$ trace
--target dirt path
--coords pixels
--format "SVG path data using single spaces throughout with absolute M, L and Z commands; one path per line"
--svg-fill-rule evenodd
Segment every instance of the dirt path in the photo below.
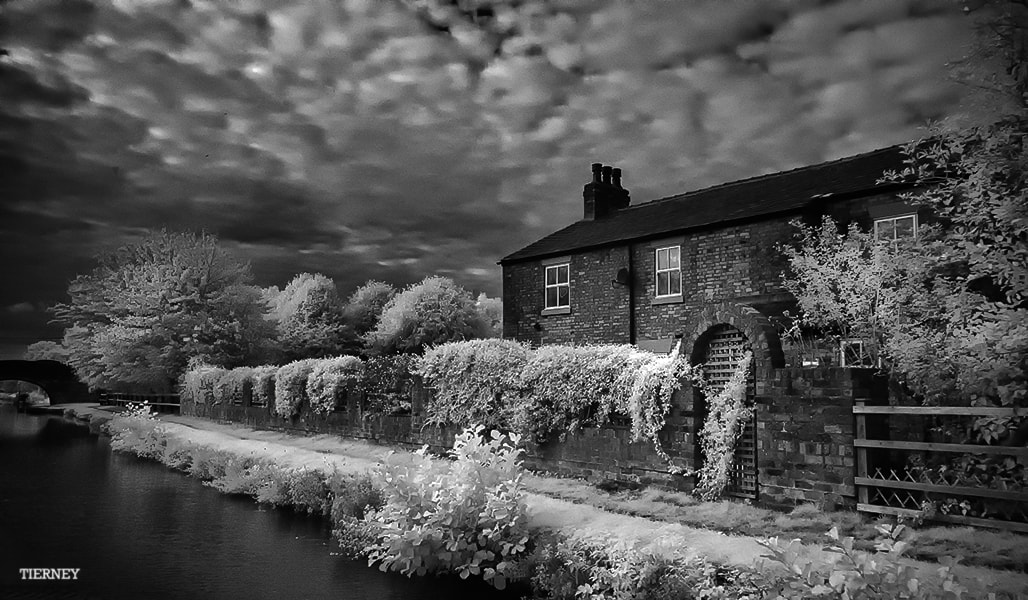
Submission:
M 531 525 L 581 539 L 621 541 L 656 551 L 678 551 L 690 556 L 703 556 L 742 566 L 752 566 L 765 552 L 754 537 L 733 535 L 635 516 L 614 513 L 583 503 L 570 502 L 535 493 L 528 493 L 526 498 Z M 297 468 L 337 469 L 343 472 L 361 472 L 370 470 L 390 452 L 391 448 L 359 440 L 351 440 L 329 435 L 299 436 L 278 432 L 252 429 L 241 425 L 217 423 L 205 419 L 174 415 L 160 415 L 169 436 L 242 455 L 269 459 L 282 466 Z M 992 585 L 994 589 L 1016 594 L 1016 598 L 1028 598 L 1028 575 L 977 567 L 958 566 L 957 573 L 966 583 Z M 111 414 L 95 405 L 66 405 L 82 418 L 87 415 L 105 418 Z M 911 561 L 927 577 L 934 577 L 939 565 Z M 822 550 L 814 546 L 806 546 L 808 554 L 821 554 Z M 551 486 L 567 480 L 548 478 Z

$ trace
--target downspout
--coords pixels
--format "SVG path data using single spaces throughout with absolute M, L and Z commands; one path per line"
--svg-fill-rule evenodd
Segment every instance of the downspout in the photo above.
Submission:
M 635 311 L 634 292 L 636 278 L 633 266 L 633 258 L 634 245 L 629 244 L 627 250 L 627 265 L 629 276 L 629 281 L 626 287 L 628 292 L 628 316 L 629 338 L 629 343 L 635 346 L 636 340 Z

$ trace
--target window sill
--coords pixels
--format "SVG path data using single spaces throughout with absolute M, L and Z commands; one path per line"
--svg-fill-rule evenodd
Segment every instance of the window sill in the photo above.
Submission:
M 666 296 L 653 298 L 651 301 L 651 305 L 658 305 L 671 304 L 682 303 L 684 300 L 682 294 L 679 294 L 671 296 Z
M 540 314 L 542 316 L 562 315 L 566 315 L 571 313 L 570 307 L 558 307 L 556 308 L 550 308 L 542 310 Z

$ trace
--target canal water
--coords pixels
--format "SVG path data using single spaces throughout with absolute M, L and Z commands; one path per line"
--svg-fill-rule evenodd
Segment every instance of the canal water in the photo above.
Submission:
M 86 428 L 57 417 L 18 414 L 10 404 L 0 404 L 0 599 L 36 598 L 83 599 L 227 599 L 440 600 L 446 598 L 516 598 L 521 594 L 498 592 L 480 581 L 427 577 L 410 579 L 395 573 L 385 573 L 334 554 L 336 549 L 326 520 L 281 510 L 259 508 L 251 499 L 224 495 L 162 465 L 111 451 L 108 439 L 89 434 Z M 76 580 L 25 580 L 20 569 L 79 569 Z

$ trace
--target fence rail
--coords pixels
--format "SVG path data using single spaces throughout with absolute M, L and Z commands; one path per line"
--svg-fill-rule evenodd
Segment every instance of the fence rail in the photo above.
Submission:
M 926 407 L 866 406 L 863 401 L 856 401 L 853 410 L 856 434 L 853 444 L 856 458 L 856 475 L 854 479 L 859 511 L 910 517 L 927 517 L 936 521 L 995 528 L 1028 533 L 1028 487 L 1022 482 L 1011 485 L 980 479 L 976 476 L 875 465 L 869 459 L 869 452 L 890 451 L 1002 456 L 1010 457 L 1023 464 L 1028 463 L 1028 446 L 995 446 L 924 441 L 869 439 L 867 417 L 872 416 L 888 418 L 897 415 L 926 418 L 939 417 L 1028 417 L 1028 409 L 997 407 Z M 940 495 L 985 507 L 982 516 L 962 514 L 927 514 L 921 510 L 922 503 L 933 498 L 938 499 Z M 989 508 L 987 501 L 999 504 L 998 508 Z
M 130 403 L 145 403 L 155 408 L 160 411 L 176 412 L 180 407 L 180 399 L 178 394 L 141 394 L 101 391 L 99 396 L 100 404 L 125 406 Z

